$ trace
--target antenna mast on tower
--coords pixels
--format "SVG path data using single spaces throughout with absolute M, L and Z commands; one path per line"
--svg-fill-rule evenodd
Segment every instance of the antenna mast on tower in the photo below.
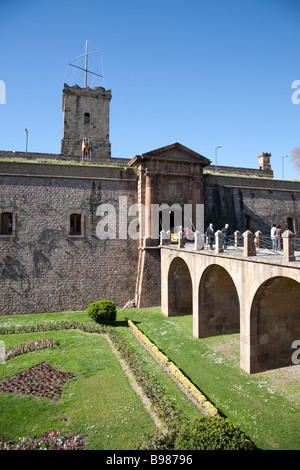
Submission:
M 72 64 L 70 63 L 68 64 L 74 67 L 84 71 L 85 73 L 85 85 L 83 86 L 87 87 L 87 74 L 90 73 L 92 74 L 100 77 L 103 78 L 103 76 L 95 73 L 88 70 L 88 56 L 93 54 L 100 53 L 102 51 L 88 52 L 88 40 L 86 40 L 86 50 L 85 54 L 78 56 L 71 60 L 75 60 L 80 58 L 85 57 L 85 68 L 80 67 Z

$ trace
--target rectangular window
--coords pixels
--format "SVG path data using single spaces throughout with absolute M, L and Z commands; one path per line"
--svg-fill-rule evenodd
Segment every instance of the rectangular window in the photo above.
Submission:
M 13 214 L 10 212 L 3 212 L 1 215 L 1 235 L 12 235 L 13 229 Z
M 70 235 L 81 235 L 81 214 L 71 214 L 70 217 Z

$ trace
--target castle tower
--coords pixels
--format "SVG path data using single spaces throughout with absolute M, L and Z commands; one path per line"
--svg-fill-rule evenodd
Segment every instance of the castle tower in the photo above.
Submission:
M 256 157 L 259 159 L 259 165 L 258 167 L 260 170 L 271 171 L 271 165 L 270 161 L 271 153 L 266 153 L 264 152 L 260 154 Z
M 111 95 L 111 90 L 106 90 L 102 87 L 96 87 L 92 89 L 88 87 L 81 88 L 76 85 L 71 87 L 64 83 L 62 102 L 63 120 L 63 138 L 61 144 L 61 154 L 66 156 L 83 158 L 83 144 L 89 142 L 91 150 L 88 151 L 88 159 L 94 162 L 106 161 L 111 158 L 111 145 L 109 141 L 109 115 Z

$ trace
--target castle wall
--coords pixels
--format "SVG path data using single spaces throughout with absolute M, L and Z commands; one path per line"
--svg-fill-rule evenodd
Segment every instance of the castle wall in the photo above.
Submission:
M 7 208 L 14 213 L 15 234 L 11 235 L 0 235 L 0 314 L 17 314 L 86 309 L 90 302 L 104 298 L 114 300 L 120 307 L 134 297 L 138 256 L 137 241 L 126 239 L 111 239 L 101 240 L 97 237 L 96 228 L 100 218 L 95 212 L 101 203 L 112 203 L 116 210 L 117 235 L 119 234 L 118 213 L 119 196 L 127 196 L 128 205 L 136 203 L 136 178 L 133 171 L 106 167 L 99 168 L 36 164 L 7 164 L 3 161 L 0 165 L 0 211 L 4 212 Z M 80 213 L 83 221 L 83 233 L 79 236 L 69 236 L 69 219 L 71 213 Z
M 0 235 L 0 314 L 13 314 L 47 312 L 85 309 L 90 302 L 103 298 L 114 300 L 120 307 L 135 297 L 137 275 L 142 278 L 142 291 L 141 306 L 159 305 L 160 297 L 160 265 L 159 250 L 146 249 L 144 263 L 139 267 L 139 240 L 119 239 L 119 198 L 126 195 L 128 207 L 138 202 L 138 180 L 134 169 L 114 166 L 91 166 L 35 163 L 8 162 L 0 160 L 0 212 L 12 212 L 15 219 L 12 235 Z M 204 185 L 205 228 L 211 220 L 217 229 L 229 223 L 232 230 L 245 231 L 247 216 L 252 232 L 260 230 L 268 236 L 272 223 L 280 223 L 285 231 L 287 217 L 292 218 L 297 234 L 300 229 L 300 182 L 206 174 L 203 179 Z M 104 203 L 112 204 L 116 211 L 117 238 L 101 240 L 97 235 L 97 225 L 102 218 L 96 214 L 97 208 Z M 69 235 L 71 213 L 82 214 L 82 234 L 78 236 Z M 177 202 L 177 190 L 174 195 Z
M 232 231 L 238 230 L 242 232 L 249 228 L 254 233 L 258 230 L 262 231 L 264 235 L 269 235 L 271 226 L 274 224 L 280 224 L 283 230 L 289 228 L 287 218 L 292 219 L 294 232 L 298 234 L 300 231 L 300 182 L 253 178 L 246 178 L 230 176 L 211 175 L 205 174 L 204 179 L 205 223 L 206 228 L 211 221 L 217 230 L 223 228 L 225 223 L 229 223 Z

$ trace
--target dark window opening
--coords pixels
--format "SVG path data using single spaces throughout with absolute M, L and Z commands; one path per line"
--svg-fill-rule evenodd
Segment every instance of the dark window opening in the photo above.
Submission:
M 251 220 L 250 216 L 246 215 L 245 216 L 245 230 L 251 230 L 250 228 L 251 224 Z
M 70 217 L 70 235 L 81 235 L 81 215 L 79 214 L 71 214 Z
M 159 234 L 163 229 L 165 232 L 170 231 L 168 230 L 173 231 L 177 226 L 177 228 L 181 226 L 183 227 L 183 213 L 179 210 L 174 210 L 164 209 L 160 211 L 159 212 Z
M 90 114 L 89 113 L 85 113 L 84 116 L 84 123 L 90 123 Z
M 9 212 L 3 212 L 1 215 L 1 235 L 12 235 L 13 227 L 13 214 Z

